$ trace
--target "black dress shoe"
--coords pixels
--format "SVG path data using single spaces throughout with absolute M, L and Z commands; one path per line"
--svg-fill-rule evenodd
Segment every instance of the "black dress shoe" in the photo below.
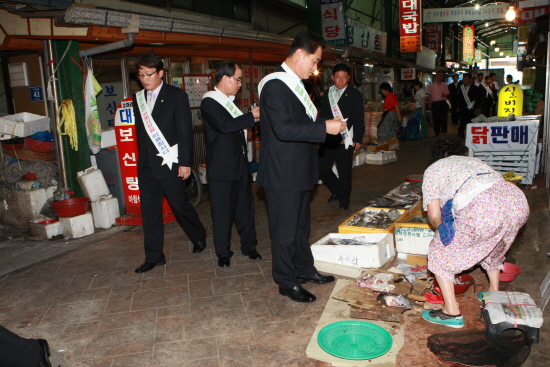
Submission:
M 199 253 L 203 251 L 206 247 L 206 241 L 204 240 L 199 240 L 201 241 L 196 241 L 198 242 L 194 244 L 192 252 L 195 253 Z
M 243 252 L 241 253 L 245 256 L 249 256 L 248 257 L 253 260 L 257 260 L 262 259 L 262 256 L 258 253 L 256 249 L 253 249 L 247 253 Z
M 302 275 L 297 277 L 298 281 L 300 284 L 304 284 L 308 282 L 313 282 L 319 284 L 324 284 L 329 283 L 335 281 L 335 277 L 331 275 L 324 275 L 317 272 L 314 273 L 310 275 Z
M 339 207 L 340 210 L 348 210 L 349 208 L 349 203 L 347 204 L 343 204 L 341 203 Z
M 137 273 L 143 273 L 152 270 L 154 267 L 166 264 L 166 259 L 163 257 L 162 259 L 156 262 L 146 262 L 144 263 L 134 271 Z
M 230 258 L 228 257 L 222 257 L 218 259 L 218 266 L 221 267 L 229 267 L 230 265 Z
M 311 293 L 305 289 L 300 285 L 298 285 L 290 289 L 287 289 L 279 287 L 279 292 L 281 295 L 289 297 L 292 300 L 298 302 L 306 302 L 308 303 L 316 301 L 316 296 Z
M 48 344 L 46 340 L 42 339 L 37 339 L 37 341 L 40 347 L 39 363 L 38 367 L 52 367 L 50 362 L 49 360 L 50 352 Z
M 337 197 L 335 194 L 333 194 L 329 197 L 328 202 L 328 203 L 332 203 L 332 202 L 336 201 Z

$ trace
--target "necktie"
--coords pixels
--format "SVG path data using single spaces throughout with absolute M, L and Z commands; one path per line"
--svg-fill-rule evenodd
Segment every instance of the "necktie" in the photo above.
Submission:
M 337 103 L 338 101 L 341 97 L 343 91 L 342 89 L 338 89 L 338 87 L 336 91 L 337 93 Z
M 151 111 L 152 111 L 153 108 L 155 103 L 156 97 L 153 91 L 148 91 L 148 106 Z

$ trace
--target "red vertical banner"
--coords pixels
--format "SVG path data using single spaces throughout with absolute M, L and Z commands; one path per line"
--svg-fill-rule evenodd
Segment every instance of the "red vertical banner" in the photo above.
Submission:
M 463 61 L 468 64 L 472 65 L 474 61 L 474 54 L 475 50 L 474 43 L 474 26 L 464 26 L 463 29 Z
M 421 42 L 421 11 L 420 0 L 399 0 L 400 8 L 400 52 L 420 52 L 422 47 Z
M 442 37 L 443 23 L 431 23 L 426 25 L 425 29 L 426 37 L 426 46 L 436 52 L 436 54 L 440 54 L 442 51 L 442 47 L 441 45 L 442 41 Z

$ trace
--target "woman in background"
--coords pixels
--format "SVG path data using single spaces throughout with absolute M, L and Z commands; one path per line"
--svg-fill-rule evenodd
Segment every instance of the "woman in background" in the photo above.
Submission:
M 421 81 L 415 80 L 413 86 L 415 90 L 415 102 L 416 112 L 421 116 L 420 125 L 420 129 L 421 135 L 425 138 L 429 138 L 429 132 L 428 127 L 426 121 L 426 102 L 427 94 L 425 90 L 423 90 L 423 85 Z
M 455 297 L 453 281 L 456 275 L 480 263 L 487 272 L 489 280 L 489 291 L 498 291 L 500 274 L 507 251 L 514 241 L 519 230 L 526 223 L 529 213 L 529 207 L 524 194 L 517 186 L 505 181 L 501 175 L 483 162 L 475 158 L 463 156 L 465 148 L 457 135 L 450 134 L 439 136 L 433 143 L 431 149 L 432 158 L 436 161 L 425 171 L 423 179 L 423 208 L 427 210 L 430 223 L 438 229 L 429 247 L 428 256 L 428 269 L 434 274 L 439 285 L 444 299 L 443 309 L 435 311 L 423 311 L 422 316 L 426 321 L 460 329 L 464 326 L 464 320 Z M 445 230 L 448 223 L 447 208 L 451 205 L 445 205 L 452 198 L 452 212 L 454 219 L 454 237 L 448 236 L 449 232 Z
M 388 140 L 397 137 L 396 131 L 402 122 L 399 106 L 399 102 L 397 96 L 392 92 L 392 88 L 388 82 L 381 83 L 379 88 L 384 99 L 383 108 L 384 113 L 383 114 L 382 119 L 378 126 L 378 138 Z

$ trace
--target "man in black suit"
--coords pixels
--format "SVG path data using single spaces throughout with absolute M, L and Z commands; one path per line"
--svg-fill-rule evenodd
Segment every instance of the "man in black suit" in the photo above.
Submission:
M 458 104 L 460 119 L 460 124 L 458 130 L 458 135 L 465 139 L 465 131 L 466 127 L 476 115 L 479 110 L 480 95 L 478 87 L 474 85 L 471 74 L 465 73 L 467 74 L 463 74 L 463 84 L 459 88 L 459 95 Z
M 347 119 L 348 130 L 353 129 L 353 146 L 346 146 L 341 135 L 327 135 L 324 143 L 320 145 L 319 154 L 319 166 L 320 176 L 323 182 L 329 189 L 332 194 L 328 200 L 329 204 L 339 199 L 340 205 L 340 210 L 348 210 L 350 201 L 353 158 L 353 151 L 361 149 L 364 130 L 364 114 L 362 94 L 356 89 L 348 85 L 350 77 L 350 68 L 345 64 L 336 64 L 332 70 L 332 78 L 334 85 L 324 94 L 322 107 L 321 116 L 329 119 L 335 117 Z M 338 178 L 331 168 L 335 162 L 338 172 Z
M 317 111 L 302 84 L 301 79 L 308 79 L 316 69 L 326 43 L 321 36 L 310 32 L 302 32 L 292 41 L 287 58 L 278 71 L 267 76 L 261 81 L 259 87 L 261 112 L 261 146 L 258 179 L 260 186 L 264 187 L 267 201 L 270 232 L 272 245 L 273 267 L 272 271 L 275 282 L 279 285 L 279 293 L 299 302 L 313 302 L 317 298 L 301 286 L 309 281 L 321 284 L 334 281 L 334 277 L 320 274 L 316 270 L 308 239 L 310 227 L 310 192 L 319 178 L 316 143 L 325 141 L 326 133 L 335 135 L 345 130 L 346 123 L 338 120 L 327 120 L 323 118 L 317 118 Z
M 135 270 L 137 274 L 146 272 L 167 262 L 163 253 L 164 227 L 162 216 L 162 200 L 165 195 L 178 222 L 194 245 L 193 252 L 197 253 L 203 251 L 206 246 L 205 238 L 206 232 L 196 211 L 187 199 L 185 180 L 191 175 L 193 130 L 189 100 L 184 90 L 163 83 L 163 60 L 151 51 L 139 57 L 135 63 L 138 77 L 145 89 L 134 95 L 133 102 L 138 148 L 138 177 L 144 234 L 145 262 Z
M 452 108 L 451 119 L 453 125 L 459 125 L 459 111 L 458 107 L 459 103 L 458 104 L 460 90 L 459 88 L 462 83 L 457 79 L 459 79 L 457 74 L 454 74 L 452 77 L 453 82 L 449 84 L 449 88 L 450 98 Z
M 51 367 L 51 364 L 49 360 L 50 353 L 47 341 L 43 339 L 25 339 L 15 334 L 4 327 L 0 326 L 0 366 L 5 367 Z
M 256 249 L 257 240 L 254 219 L 254 200 L 251 187 L 251 179 L 246 151 L 246 138 L 243 129 L 254 126 L 255 120 L 260 117 L 259 107 L 254 108 L 251 112 L 244 114 L 237 108 L 233 101 L 241 86 L 242 69 L 239 63 L 230 60 L 221 62 L 216 71 L 216 89 L 205 94 L 201 103 L 201 114 L 203 118 L 206 140 L 206 169 L 209 189 L 213 228 L 214 243 L 219 267 L 229 267 L 233 253 L 230 249 L 231 241 L 231 230 L 234 221 L 241 240 L 241 253 L 251 259 L 263 259 Z
M 493 84 L 492 85 L 492 80 L 491 76 L 486 76 L 485 81 L 479 88 L 480 97 L 480 101 L 479 106 L 480 104 L 481 113 L 486 117 L 492 117 L 493 115 L 492 111 L 494 106 L 496 102 L 496 96 L 497 92 Z

